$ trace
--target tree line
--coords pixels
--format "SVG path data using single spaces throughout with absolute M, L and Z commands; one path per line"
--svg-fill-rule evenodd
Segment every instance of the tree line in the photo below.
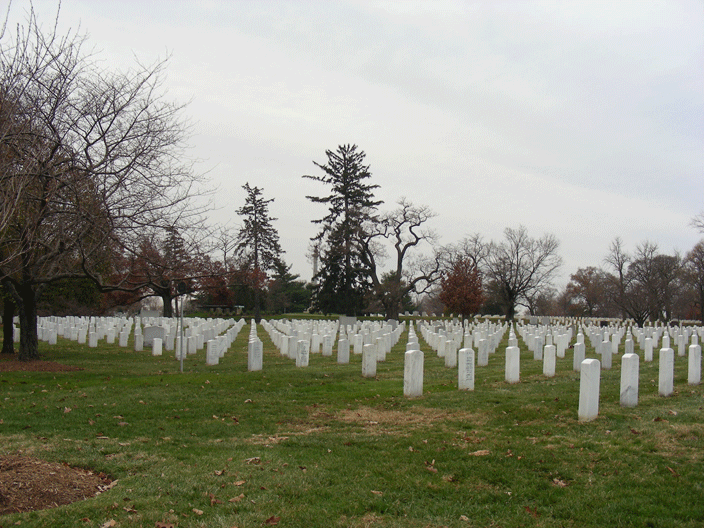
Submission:
M 321 184 L 324 191 L 307 199 L 326 208 L 325 215 L 312 221 L 319 229 L 309 244 L 317 272 L 309 284 L 290 272 L 269 205 L 262 188 L 244 183 L 245 201 L 235 212 L 242 222 L 237 230 L 207 225 L 207 206 L 198 206 L 200 177 L 185 154 L 190 129 L 182 105 L 167 100 L 162 85 L 167 62 L 135 66 L 121 73 L 108 69 L 85 49 L 85 38 L 75 33 L 44 32 L 32 11 L 13 34 L 4 25 L 0 37 L 0 281 L 2 285 L 4 336 L 12 336 L 12 317 L 20 317 L 19 359 L 38 359 L 37 318 L 40 313 L 92 314 L 132 308 L 151 296 L 159 298 L 166 317 L 182 311 L 183 293 L 200 306 L 211 309 L 240 307 L 259 320 L 261 314 L 305 311 L 350 315 L 381 313 L 388 318 L 416 309 L 469 317 L 477 313 L 501 314 L 511 320 L 522 305 L 533 314 L 629 317 L 639 321 L 701 316 L 704 293 L 704 246 L 702 242 L 685 256 L 660 254 L 654 244 L 643 242 L 631 255 L 616 238 L 602 266 L 577 270 L 564 292 L 556 293 L 553 283 L 561 264 L 558 240 L 549 233 L 533 239 L 523 226 L 505 229 L 502 241 L 484 241 L 479 233 L 442 247 L 430 225 L 436 213 L 401 196 L 389 210 L 377 199 L 365 153 L 352 143 L 325 152 L 325 161 L 313 162 L 317 173 L 301 176 Z M 12 339 L 4 338 L 3 352 L 13 352 Z M 704 216 L 695 218 L 694 226 L 704 230 Z

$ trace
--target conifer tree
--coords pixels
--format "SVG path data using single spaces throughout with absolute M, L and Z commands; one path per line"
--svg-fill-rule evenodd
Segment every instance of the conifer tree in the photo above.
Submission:
M 273 199 L 264 199 L 260 188 L 251 186 L 247 182 L 243 187 L 247 194 L 244 205 L 235 212 L 244 218 L 242 226 L 238 234 L 236 250 L 238 254 L 244 261 L 250 273 L 254 295 L 255 320 L 258 324 L 261 319 L 261 294 L 266 282 L 266 275 L 268 271 L 274 269 L 283 252 L 280 246 L 278 232 L 271 224 L 277 219 L 270 216 L 268 208 Z
M 325 173 L 321 175 L 303 175 L 308 178 L 322 183 L 330 188 L 330 194 L 322 197 L 306 196 L 313 202 L 328 205 L 328 214 L 321 219 L 312 221 L 321 226 L 321 230 L 313 241 L 320 244 L 321 268 L 315 278 L 318 282 L 317 301 L 319 309 L 326 313 L 338 313 L 355 316 L 362 308 L 365 294 L 371 287 L 369 271 L 362 258 L 361 242 L 366 236 L 364 225 L 381 201 L 374 200 L 373 191 L 380 186 L 366 183 L 371 174 L 365 162 L 365 154 L 356 145 L 339 145 L 336 151 L 326 150 L 327 164 L 313 163 Z

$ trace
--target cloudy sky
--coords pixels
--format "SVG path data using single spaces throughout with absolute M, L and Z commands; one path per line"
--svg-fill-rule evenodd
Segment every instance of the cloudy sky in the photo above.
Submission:
M 212 221 L 238 228 L 236 210 L 244 201 L 243 183 L 262 187 L 271 204 L 287 261 L 302 278 L 311 279 L 311 265 L 306 258 L 309 238 L 317 233 L 311 220 L 324 216 L 324 208 L 305 199 L 305 195 L 326 195 L 327 188 L 300 176 L 320 173 L 312 161 L 326 162 L 325 151 L 350 142 L 365 151 L 383 208 L 391 209 L 401 196 L 438 213 L 431 223 L 443 244 L 453 243 L 469 234 L 480 233 L 488 240 L 501 240 L 504 228 L 524 225 L 533 237 L 552 232 L 561 242 L 560 253 L 564 260 L 560 285 L 579 267 L 600 265 L 613 238 L 620 235 L 629 251 L 645 239 L 658 244 L 662 252 L 687 251 L 703 236 L 688 225 L 692 217 L 704 210 L 704 3 L 700 0 L 440 1 L 238 1 L 62 0 L 58 26 L 89 34 L 89 45 L 111 69 L 126 69 L 136 58 L 147 64 L 170 55 L 165 88 L 173 101 L 190 102 L 185 112 L 194 124 L 191 145 L 198 172 L 207 173 L 214 189 Z M 58 2 L 34 0 L 35 9 L 46 27 L 52 25 Z M 10 22 L 21 22 L 30 3 L 12 0 Z

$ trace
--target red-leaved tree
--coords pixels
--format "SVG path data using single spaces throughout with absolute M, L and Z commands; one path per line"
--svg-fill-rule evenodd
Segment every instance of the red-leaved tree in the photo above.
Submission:
M 463 319 L 467 318 L 478 312 L 484 301 L 481 275 L 476 265 L 471 259 L 464 257 L 458 257 L 453 262 L 450 270 L 441 278 L 441 290 L 439 298 L 449 311 L 461 314 Z

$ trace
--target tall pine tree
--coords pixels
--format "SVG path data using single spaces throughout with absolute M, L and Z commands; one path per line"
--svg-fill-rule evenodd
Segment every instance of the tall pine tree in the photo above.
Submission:
M 270 216 L 268 208 L 273 199 L 264 200 L 261 189 L 255 186 L 251 188 L 247 182 L 243 187 L 247 194 L 244 205 L 235 212 L 244 218 L 242 226 L 238 234 L 236 250 L 239 256 L 245 260 L 254 291 L 255 322 L 259 323 L 261 319 L 261 294 L 266 282 L 266 273 L 274 268 L 283 251 L 280 246 L 278 232 L 271 224 L 277 219 Z
M 363 264 L 361 242 L 365 238 L 364 225 L 381 201 L 374 200 L 373 190 L 380 186 L 366 183 L 371 174 L 365 162 L 365 153 L 353 145 L 339 145 L 336 151 L 326 150 L 327 164 L 313 162 L 325 174 L 302 176 L 322 183 L 330 188 L 330 194 L 324 197 L 307 196 L 312 202 L 326 204 L 329 213 L 321 219 L 312 221 L 321 226 L 321 230 L 312 241 L 320 245 L 321 268 L 315 278 L 318 282 L 317 301 L 319 309 L 326 313 L 337 313 L 354 316 L 362 309 L 364 296 L 370 288 L 369 269 Z

